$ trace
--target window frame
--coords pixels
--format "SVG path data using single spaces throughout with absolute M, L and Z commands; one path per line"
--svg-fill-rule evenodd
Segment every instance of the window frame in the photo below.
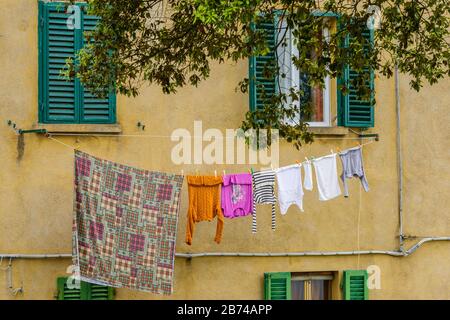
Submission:
M 101 116 L 107 111 L 107 115 L 103 120 L 97 113 L 93 113 L 92 118 L 88 118 L 89 112 L 88 104 L 85 100 L 92 99 L 88 90 L 84 88 L 78 78 L 74 79 L 73 108 L 74 115 L 73 119 L 50 119 L 50 82 L 49 78 L 50 72 L 49 59 L 50 61 L 49 30 L 50 18 L 48 13 L 51 7 L 59 9 L 60 6 L 65 9 L 70 3 L 58 1 L 52 2 L 47 2 L 39 0 L 38 5 L 38 90 L 38 123 L 44 125 L 59 125 L 64 126 L 68 125 L 72 126 L 76 125 L 81 126 L 91 125 L 100 126 L 104 125 L 109 126 L 118 124 L 117 119 L 117 101 L 115 89 L 111 90 L 105 99 L 100 100 L 107 100 L 107 110 L 105 101 L 102 107 L 96 106 L 92 110 L 102 110 Z M 85 45 L 84 35 L 85 29 L 84 22 L 85 16 L 91 17 L 84 12 L 87 2 L 76 2 L 74 5 L 81 7 L 81 26 L 80 31 L 75 30 L 73 35 L 74 39 L 74 54 Z M 102 102 L 95 102 L 101 104 Z
M 264 272 L 264 300 L 292 300 L 293 292 L 292 287 L 293 281 L 311 280 L 328 280 L 327 295 L 327 299 L 330 300 L 339 299 L 339 297 L 335 294 L 339 292 L 339 275 L 338 271 L 319 271 L 303 272 L 288 271 L 284 272 Z
M 288 51 L 289 59 L 287 63 L 290 70 L 290 74 L 289 77 L 280 77 L 280 87 L 285 88 L 295 88 L 295 90 L 300 90 L 300 70 L 294 65 L 292 57 L 294 56 L 298 56 L 298 50 L 295 44 L 295 40 L 292 34 L 292 30 L 288 30 L 286 34 L 289 37 L 288 42 L 289 47 Z M 323 128 L 332 127 L 331 120 L 332 99 L 331 90 L 331 78 L 328 74 L 324 80 L 324 86 L 322 89 L 323 102 L 322 107 L 323 117 L 323 121 L 304 121 L 311 127 L 321 127 Z M 286 122 L 291 125 L 298 124 L 301 120 L 301 115 L 300 113 L 296 119 L 287 119 Z M 330 32 L 329 28 L 326 27 L 322 29 L 322 36 L 329 39 Z M 285 106 L 286 107 L 291 103 L 296 107 L 301 108 L 300 101 L 293 102 L 288 100 Z M 277 25 L 277 36 L 283 29 L 283 22 L 281 22 L 279 28 Z

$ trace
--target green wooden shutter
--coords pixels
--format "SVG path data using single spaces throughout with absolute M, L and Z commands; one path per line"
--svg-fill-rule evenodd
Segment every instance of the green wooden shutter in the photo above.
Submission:
M 253 24 L 252 27 L 256 30 L 264 32 L 264 34 L 267 45 L 271 50 L 265 56 L 252 56 L 249 60 L 249 87 L 250 109 L 252 111 L 264 108 L 264 104 L 277 92 L 276 77 L 269 77 L 264 71 L 270 68 L 270 66 L 276 64 L 276 57 L 275 50 L 277 34 L 276 33 L 276 20 L 264 20 L 257 24 Z
M 346 270 L 343 274 L 343 280 L 344 300 L 368 300 L 368 288 L 367 284 L 368 274 L 366 270 Z
M 344 76 L 338 80 L 338 87 L 342 85 L 348 88 L 348 92 L 345 96 L 338 88 L 338 125 L 349 127 L 374 127 L 374 97 L 373 93 L 374 85 L 374 71 L 368 69 L 363 72 L 370 73 L 369 80 L 365 83 L 371 88 L 372 92 L 370 100 L 364 100 L 358 97 L 357 90 L 352 84 L 352 80 L 356 78 L 359 74 L 347 65 L 344 70 Z M 372 45 L 374 35 L 373 30 L 369 30 L 365 24 L 362 28 L 362 36 Z M 351 41 L 351 39 L 346 39 L 345 45 L 348 45 Z
M 39 92 L 39 121 L 46 123 L 74 123 L 78 122 L 78 116 L 77 111 L 79 107 L 79 102 L 76 98 L 77 88 L 77 81 L 67 81 L 59 74 L 65 65 L 67 58 L 75 59 L 77 36 L 75 30 L 71 30 L 67 28 L 67 20 L 70 15 L 65 13 L 65 6 L 57 3 L 47 3 L 39 2 Z
M 60 300 L 86 300 L 87 298 L 88 287 L 87 287 L 86 283 L 82 282 L 80 284 L 80 289 L 69 289 L 67 285 L 67 283 L 68 277 L 61 277 L 57 279 L 57 284 L 58 292 L 57 299 Z
M 114 91 L 112 90 L 107 98 L 97 98 L 92 92 L 85 88 L 82 88 L 82 108 L 80 116 L 82 123 L 115 123 L 115 114 L 116 100 Z M 83 14 L 83 19 L 82 23 L 83 33 L 93 31 L 95 28 L 100 18 L 92 15 Z M 83 43 L 87 43 L 86 34 L 83 35 Z
M 112 300 L 114 296 L 114 288 L 95 284 L 89 284 L 90 288 L 89 293 L 89 300 Z
M 75 55 L 84 46 L 84 31 L 93 31 L 99 18 L 85 14 L 85 10 L 81 10 L 81 29 L 70 30 L 67 25 L 67 20 L 70 16 L 67 12 L 67 3 L 56 2 L 48 3 L 40 1 L 39 6 L 39 122 L 44 123 L 116 123 L 116 101 L 115 92 L 112 90 L 107 99 L 99 99 L 83 88 L 78 78 L 67 82 L 60 74 L 65 66 L 67 57 L 75 60 Z M 85 9 L 86 5 L 78 3 L 77 5 Z
M 276 273 L 264 273 L 264 284 L 265 300 L 291 300 L 291 276 L 290 272 L 280 272 Z
M 68 277 L 61 277 L 57 279 L 57 287 L 58 291 L 57 298 L 59 300 L 114 300 L 114 288 L 95 284 L 91 284 L 83 281 L 80 282 L 80 289 L 69 289 L 67 285 L 67 281 Z

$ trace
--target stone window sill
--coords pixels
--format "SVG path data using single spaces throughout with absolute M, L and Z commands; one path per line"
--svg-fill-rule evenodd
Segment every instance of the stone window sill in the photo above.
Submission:
M 349 129 L 345 127 L 341 127 L 337 126 L 335 127 L 310 127 L 309 126 L 308 131 L 314 133 L 315 135 L 326 136 L 344 136 L 348 134 L 349 133 Z
M 93 133 L 114 134 L 118 134 L 122 132 L 122 127 L 118 124 L 44 124 L 40 123 L 35 125 L 33 129 L 46 129 L 48 133 L 56 135 L 59 133 L 81 133 L 79 134 L 88 133 Z

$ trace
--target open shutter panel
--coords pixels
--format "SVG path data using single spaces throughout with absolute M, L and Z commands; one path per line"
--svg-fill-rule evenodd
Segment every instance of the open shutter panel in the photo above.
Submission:
M 359 74 L 347 65 L 344 71 L 344 75 L 343 79 L 338 79 L 338 85 L 345 85 L 348 89 L 348 94 L 343 95 L 338 91 L 339 125 L 349 127 L 374 127 L 374 97 L 373 92 L 369 100 L 365 100 L 357 96 L 357 89 L 353 86 L 352 82 Z M 373 43 L 373 30 L 369 30 L 365 25 L 361 27 L 364 38 L 371 44 Z M 365 83 L 373 90 L 374 88 L 374 71 L 368 69 L 363 72 L 369 73 L 369 80 Z M 347 40 L 351 42 L 351 39 Z
M 90 288 L 89 293 L 89 300 L 112 300 L 114 295 L 114 289 L 111 287 L 104 286 L 95 284 L 89 284 Z
M 264 108 L 264 104 L 275 94 L 277 89 L 276 82 L 276 77 L 268 77 L 266 70 L 275 65 L 276 59 L 275 51 L 276 41 L 276 22 L 272 20 L 267 20 L 252 26 L 257 30 L 261 30 L 264 34 L 267 46 L 271 49 L 269 53 L 263 56 L 254 56 L 250 58 L 249 65 L 249 74 L 250 86 L 249 90 L 250 98 L 250 110 L 253 111 Z
M 368 288 L 367 283 L 368 275 L 366 270 L 346 270 L 343 274 L 343 282 L 344 296 L 344 300 L 368 300 Z
M 86 88 L 82 88 L 82 95 L 81 122 L 86 123 L 115 123 L 115 93 L 111 92 L 107 98 L 99 98 Z M 95 16 L 84 14 L 83 17 L 83 43 L 87 43 L 88 40 L 86 36 L 85 32 L 90 32 L 94 30 L 100 18 Z
M 265 299 L 267 300 L 291 300 L 291 274 L 288 272 L 279 272 L 277 273 L 264 273 Z
M 75 59 L 76 45 L 76 31 L 68 29 L 67 25 L 67 21 L 69 14 L 65 13 L 65 6 L 60 4 L 52 3 L 45 4 L 40 2 L 39 5 L 40 53 L 40 114 L 40 121 L 48 123 L 56 122 L 61 123 L 75 123 L 77 120 L 76 82 L 72 80 L 68 81 L 60 75 L 66 63 L 66 59 L 70 58 Z
M 57 279 L 58 296 L 57 297 L 58 300 L 82 300 L 82 292 L 81 292 L 83 288 L 77 289 L 69 289 L 67 285 L 67 282 L 68 278 L 66 277 L 62 277 Z

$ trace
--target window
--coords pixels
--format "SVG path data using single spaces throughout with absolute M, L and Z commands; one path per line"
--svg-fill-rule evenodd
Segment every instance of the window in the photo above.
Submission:
M 280 91 L 286 93 L 291 87 L 297 90 L 302 90 L 304 93 L 299 102 L 295 102 L 296 106 L 299 106 L 300 112 L 297 119 L 290 119 L 287 121 L 293 124 L 299 123 L 300 118 L 307 122 L 312 127 L 328 127 L 331 125 L 330 120 L 331 97 L 330 93 L 331 87 L 331 80 L 328 75 L 324 80 L 324 87 L 310 87 L 308 83 L 308 75 L 297 68 L 292 61 L 292 56 L 298 56 L 298 50 L 290 29 L 286 31 L 287 26 L 285 22 L 281 21 L 278 27 L 278 38 L 281 38 L 285 32 L 285 45 L 280 45 L 277 50 L 278 64 L 280 67 L 280 71 L 283 75 L 280 79 Z M 321 34 L 316 35 L 329 40 L 330 32 L 328 27 L 324 27 Z M 313 59 L 319 53 L 311 51 L 310 57 Z
M 301 273 L 279 272 L 275 273 L 264 273 L 265 295 L 265 299 L 272 300 L 331 300 L 332 296 L 331 293 L 332 289 L 333 273 L 329 272 Z
M 57 279 L 57 290 L 58 288 L 57 296 L 57 300 L 114 300 L 114 289 L 110 287 L 94 284 L 89 283 L 81 281 L 79 289 L 72 289 L 67 286 L 68 277 L 61 277 Z
M 338 276 L 337 272 L 316 272 L 302 273 L 280 272 L 264 273 L 264 299 L 269 300 L 330 300 L 339 296 L 336 293 L 340 291 L 337 281 Z M 368 300 L 368 274 L 366 270 L 345 270 L 342 275 L 342 281 L 339 286 L 342 290 L 342 298 L 345 300 Z
M 283 21 L 269 21 L 265 20 L 253 27 L 264 32 L 268 47 L 274 49 L 263 56 L 254 56 L 249 59 L 249 101 L 251 111 L 262 109 L 269 99 L 276 93 L 286 91 L 292 86 L 301 88 L 307 92 L 302 103 L 312 102 L 312 108 L 308 114 L 300 112 L 298 121 L 302 116 L 312 127 L 327 127 L 335 125 L 333 119 L 337 119 L 337 126 L 366 128 L 374 126 L 374 106 L 375 100 L 373 96 L 367 101 L 360 99 L 356 93 L 357 91 L 352 81 L 358 74 L 347 65 L 341 78 L 335 80 L 328 77 L 324 79 L 325 85 L 323 89 L 306 87 L 307 76 L 292 66 L 292 55 L 296 54 L 292 38 L 287 32 L 288 40 L 282 52 L 279 45 L 275 55 L 275 49 L 280 31 L 287 28 Z M 269 78 L 264 69 L 277 62 L 280 68 L 281 76 Z M 373 30 L 368 30 L 365 24 L 361 27 L 362 35 L 367 39 L 369 43 L 373 43 L 374 35 Z M 374 90 L 374 75 L 372 70 L 363 70 L 370 75 L 367 84 Z M 320 36 L 327 38 L 332 30 L 324 27 Z M 338 23 L 337 15 L 329 14 L 327 20 Z M 348 94 L 343 95 L 341 88 L 346 87 Z M 348 46 L 353 39 L 348 39 L 344 45 Z M 332 90 L 337 90 L 333 94 Z M 300 100 L 300 110 L 302 102 Z M 293 119 L 293 124 L 297 121 Z
M 332 273 L 292 273 L 291 276 L 291 286 L 292 300 L 331 300 L 331 283 L 333 279 Z
M 75 19 L 80 19 L 80 24 L 75 23 L 75 28 L 69 28 L 68 20 L 73 13 L 67 13 L 68 3 L 56 2 L 47 2 L 39 1 L 39 8 L 39 123 L 73 124 L 111 124 L 116 122 L 116 97 L 112 89 L 108 97 L 104 99 L 98 98 L 87 89 L 83 87 L 78 79 L 68 81 L 61 76 L 61 71 L 65 67 L 66 59 L 71 58 L 75 61 L 76 53 L 83 47 L 86 40 L 84 32 L 94 30 L 99 18 L 86 14 L 86 4 L 77 3 L 81 10 L 79 16 L 75 15 Z

